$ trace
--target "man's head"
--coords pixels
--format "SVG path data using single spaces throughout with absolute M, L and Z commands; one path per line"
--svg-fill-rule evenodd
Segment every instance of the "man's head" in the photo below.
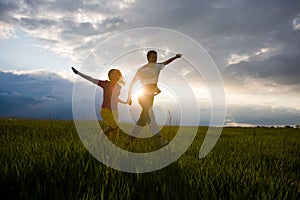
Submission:
M 157 61 L 157 52 L 153 50 L 149 50 L 151 51 L 148 51 L 147 55 L 147 59 L 149 63 L 156 63 Z

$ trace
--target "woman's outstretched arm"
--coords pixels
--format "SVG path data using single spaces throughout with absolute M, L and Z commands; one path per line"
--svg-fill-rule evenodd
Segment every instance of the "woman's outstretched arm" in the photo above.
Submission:
M 99 81 L 98 79 L 95 79 L 80 72 L 74 68 L 72 66 L 72 71 L 76 74 L 93 83 L 98 85 Z

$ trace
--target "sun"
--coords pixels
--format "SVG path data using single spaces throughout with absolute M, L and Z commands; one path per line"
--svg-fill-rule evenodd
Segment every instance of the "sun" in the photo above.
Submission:
M 133 90 L 132 94 L 132 98 L 135 99 L 136 99 L 140 96 L 144 94 L 142 93 L 144 93 L 142 88 L 140 88 L 142 87 L 138 88 L 134 90 Z

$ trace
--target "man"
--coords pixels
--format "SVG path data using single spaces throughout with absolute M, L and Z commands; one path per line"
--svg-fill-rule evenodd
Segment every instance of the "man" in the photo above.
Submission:
M 133 129 L 131 135 L 137 136 L 140 131 L 142 127 L 147 126 L 145 125 L 150 124 L 150 128 L 151 132 L 156 134 L 157 138 L 158 138 L 159 146 L 165 146 L 167 143 L 162 138 L 155 120 L 154 114 L 152 109 L 154 98 L 154 96 L 160 93 L 160 89 L 157 86 L 157 84 L 160 72 L 165 66 L 169 64 L 176 59 L 181 57 L 181 54 L 177 54 L 173 57 L 161 63 L 157 63 L 157 52 L 151 49 L 147 54 L 148 63 L 142 67 L 138 69 L 129 87 L 128 96 L 128 104 L 131 105 L 132 103 L 131 95 L 134 84 L 138 81 L 141 83 L 143 92 L 138 98 L 138 102 L 142 108 L 142 111 L 136 125 Z

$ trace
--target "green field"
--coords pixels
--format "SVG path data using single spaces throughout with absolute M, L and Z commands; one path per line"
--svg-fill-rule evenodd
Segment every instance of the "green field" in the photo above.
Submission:
M 108 167 L 98 161 L 90 155 L 81 142 L 77 134 L 73 121 L 28 120 L 14 119 L 0 119 L 0 195 L 9 199 L 153 199 L 270 199 L 300 199 L 300 129 L 286 128 L 224 128 L 221 136 L 213 150 L 203 159 L 198 158 L 199 149 L 208 128 L 199 127 L 197 136 L 191 146 L 179 160 L 160 170 L 142 174 L 136 174 L 121 172 Z M 175 128 L 166 128 L 162 130 L 164 136 L 175 131 Z

